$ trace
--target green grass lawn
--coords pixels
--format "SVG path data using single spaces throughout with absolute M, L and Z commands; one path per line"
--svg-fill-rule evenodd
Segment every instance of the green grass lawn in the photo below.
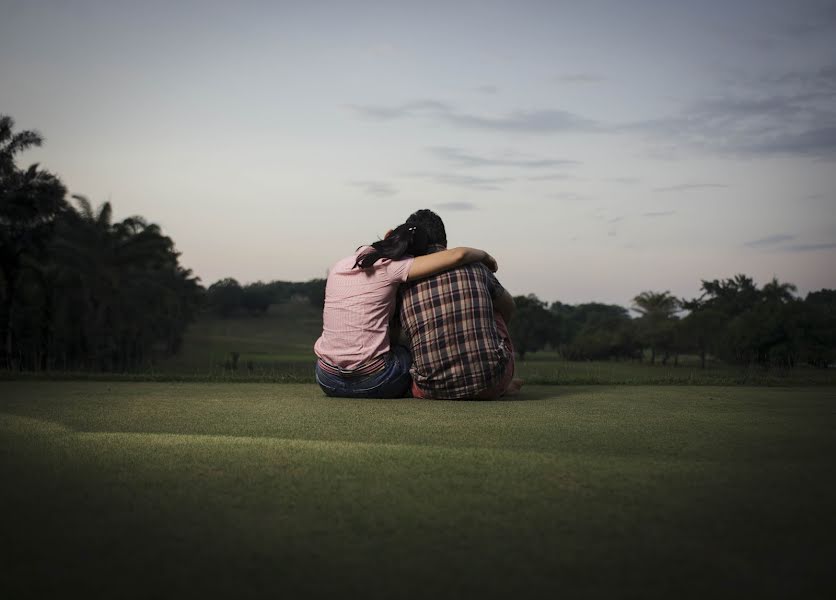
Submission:
M 836 493 L 832 462 L 836 454 L 836 387 L 529 387 L 517 402 L 327 399 L 313 385 L 0 381 L 0 509 L 3 515 L 0 593 L 3 598 L 79 596 L 140 597 L 224 596 L 231 597 L 516 597 L 537 593 L 544 597 L 659 598 L 768 597 L 797 598 L 832 597 Z

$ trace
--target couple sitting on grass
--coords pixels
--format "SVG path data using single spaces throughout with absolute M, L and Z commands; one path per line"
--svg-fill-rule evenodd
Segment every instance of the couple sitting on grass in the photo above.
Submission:
M 409 397 L 444 399 L 495 399 L 518 391 L 523 381 L 514 378 L 514 352 L 506 325 L 514 308 L 512 298 L 494 276 L 498 263 L 486 251 L 463 247 L 448 249 L 445 228 L 441 218 L 430 210 L 417 210 L 405 223 L 388 232 L 383 240 L 359 248 L 354 254 L 337 262 L 330 270 L 327 281 L 322 334 L 315 344 L 317 382 L 328 396 L 364 398 L 390 398 Z M 398 342 L 402 337 L 408 346 Z

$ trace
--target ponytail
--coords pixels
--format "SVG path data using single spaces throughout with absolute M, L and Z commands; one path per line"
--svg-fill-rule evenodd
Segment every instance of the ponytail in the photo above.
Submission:
M 428 246 L 428 236 L 424 228 L 418 225 L 402 224 L 397 227 L 384 239 L 371 244 L 371 249 L 358 256 L 353 268 L 359 267 L 363 269 L 372 267 L 377 260 L 384 259 L 399 260 L 405 255 L 416 256 L 426 254 Z

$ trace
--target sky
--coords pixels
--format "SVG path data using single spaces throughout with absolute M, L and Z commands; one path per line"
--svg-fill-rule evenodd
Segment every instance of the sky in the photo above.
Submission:
M 208 285 L 226 276 L 242 282 L 324 278 L 330 265 L 404 221 L 416 209 L 431 208 L 445 220 L 450 245 L 484 248 L 499 260 L 499 279 L 513 295 L 533 293 L 547 302 L 608 302 L 628 306 L 640 291 L 669 291 L 678 297 L 698 297 L 701 281 L 747 274 L 763 285 L 774 277 L 797 285 L 801 294 L 836 285 L 836 0 L 612 1 L 283 2 L 0 0 L 0 113 L 12 116 L 18 130 L 35 129 L 45 137 L 44 146 L 20 155 L 21 167 L 37 162 L 96 205 L 111 201 L 117 220 L 138 214 L 157 224 L 175 241 L 182 262 Z

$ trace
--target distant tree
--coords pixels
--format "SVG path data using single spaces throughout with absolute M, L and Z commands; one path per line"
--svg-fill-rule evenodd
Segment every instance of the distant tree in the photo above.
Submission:
M 584 303 L 576 305 L 569 305 L 554 301 L 549 310 L 560 319 L 559 349 L 562 356 L 569 360 L 598 360 L 612 358 L 634 358 L 638 356 L 638 346 L 635 333 L 635 325 L 624 307 L 599 303 Z
M 200 299 L 200 287 L 190 271 L 179 266 L 173 241 L 162 234 L 158 226 L 136 216 L 112 223 L 112 206 L 106 202 L 95 210 L 84 196 L 74 196 L 78 209 L 69 210 L 60 221 L 48 266 L 52 274 L 51 287 L 62 290 L 61 299 L 54 307 L 46 306 L 57 324 L 55 336 L 70 356 L 83 357 L 83 367 L 107 370 L 123 370 L 148 361 L 155 345 L 167 353 L 174 353 L 179 347 L 183 332 L 193 317 Z
M 233 278 L 226 278 L 216 282 L 208 288 L 206 296 L 208 306 L 219 315 L 223 317 L 228 317 L 232 315 L 242 307 L 243 290 L 238 281 Z
M 702 281 L 702 297 L 689 302 L 687 308 L 692 311 L 686 318 L 691 321 L 691 339 L 702 338 L 703 347 L 712 351 L 719 358 L 729 363 L 792 366 L 797 362 L 801 348 L 803 306 L 795 295 L 796 286 L 774 279 L 759 289 L 751 277 L 741 274 L 727 280 Z
M 803 303 L 803 311 L 800 321 L 801 331 L 801 355 L 804 361 L 811 365 L 821 368 L 825 368 L 836 362 L 836 290 L 823 289 L 819 291 L 808 293 Z
M 255 283 L 247 285 L 242 288 L 241 301 L 242 308 L 249 313 L 257 315 L 265 313 L 273 302 L 273 293 L 268 284 L 265 284 L 259 281 Z
M 313 279 L 306 282 L 295 284 L 293 293 L 306 297 L 308 301 L 314 306 L 318 308 L 324 308 L 325 292 L 326 279 Z
M 509 324 L 509 330 L 515 349 L 521 360 L 525 360 L 526 353 L 535 352 L 543 348 L 558 336 L 558 321 L 555 315 L 546 309 L 547 303 L 539 300 L 536 295 L 530 294 L 526 296 L 518 296 L 514 298 L 515 309 L 513 318 Z
M 26 264 L 36 264 L 41 257 L 52 234 L 55 217 L 66 209 L 65 187 L 55 175 L 40 169 L 36 163 L 25 169 L 19 169 L 15 162 L 16 155 L 32 147 L 40 146 L 44 140 L 38 132 L 27 130 L 14 133 L 14 121 L 10 116 L 0 115 L 0 274 L 2 281 L 0 304 L 0 336 L 2 340 L 0 351 L 0 366 L 13 367 L 17 365 L 14 338 L 15 309 L 18 304 L 22 273 Z
M 680 329 L 682 344 L 686 350 L 693 350 L 699 355 L 702 369 L 706 367 L 707 355 L 712 351 L 725 323 L 724 315 L 717 309 L 709 305 L 701 298 L 689 299 L 680 299 L 680 306 L 689 313 L 681 320 Z
M 674 347 L 675 323 L 675 314 L 680 308 L 678 299 L 671 295 L 669 291 L 660 292 L 645 291 L 633 298 L 633 309 L 641 315 L 639 321 L 639 337 L 651 349 L 651 364 L 655 363 L 656 355 L 659 350 L 664 351 L 663 364 L 667 361 L 669 354 Z

